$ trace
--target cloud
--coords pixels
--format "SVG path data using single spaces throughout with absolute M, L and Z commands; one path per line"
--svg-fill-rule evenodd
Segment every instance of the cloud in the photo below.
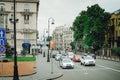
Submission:
M 120 7 L 119 2 L 120 4 L 120 0 L 40 0 L 39 13 L 38 24 L 39 28 L 38 26 L 39 33 L 43 33 L 44 28 L 47 29 L 48 25 L 48 19 L 49 17 L 53 17 L 55 19 L 55 23 L 54 27 L 52 24 L 51 29 L 51 33 L 49 34 L 52 34 L 52 32 L 55 27 L 55 26 L 64 25 L 64 24 L 69 25 L 70 25 L 71 27 L 72 23 L 78 14 L 82 11 L 87 9 L 87 6 L 90 6 L 95 4 L 99 4 L 101 8 L 102 7 L 104 9 L 106 10 L 104 11 L 110 12 L 114 12 L 114 11 L 119 9 Z

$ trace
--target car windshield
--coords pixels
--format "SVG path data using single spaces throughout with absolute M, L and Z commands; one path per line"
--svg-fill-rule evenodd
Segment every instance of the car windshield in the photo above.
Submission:
M 71 52 L 67 53 L 70 55 L 74 55 L 75 54 Z
M 69 59 L 64 59 L 63 62 L 71 62 L 71 60 Z
M 62 58 L 67 58 L 67 56 L 62 56 Z
M 69 56 L 73 56 L 75 54 L 70 53 Z
M 88 56 L 84 57 L 85 60 L 89 60 L 94 59 L 92 57 Z

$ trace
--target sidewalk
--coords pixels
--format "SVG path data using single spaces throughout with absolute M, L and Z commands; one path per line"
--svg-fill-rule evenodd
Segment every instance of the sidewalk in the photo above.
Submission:
M 62 76 L 63 75 L 61 71 L 54 63 L 53 61 L 53 65 L 51 65 L 52 63 L 51 62 L 47 62 L 47 57 L 42 57 L 44 56 L 40 54 L 36 56 L 37 61 L 36 62 L 36 72 L 34 75 L 33 73 L 30 75 L 24 76 L 20 76 L 19 79 L 22 80 L 45 80 L 57 78 Z M 0 80 L 13 80 L 13 77 L 0 77 Z M 29 67 L 24 68 L 27 70 L 28 68 Z M 53 72 L 53 73 L 50 72 L 54 71 Z

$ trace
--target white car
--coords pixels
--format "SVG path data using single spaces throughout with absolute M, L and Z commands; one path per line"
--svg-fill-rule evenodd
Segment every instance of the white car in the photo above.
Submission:
M 73 58 L 74 54 L 73 52 L 68 52 L 68 56 L 71 60 Z
M 56 61 L 60 60 L 60 59 L 62 55 L 61 54 L 57 54 L 55 57 L 55 60 L 58 60 Z
M 72 60 L 68 58 L 67 58 L 60 60 L 59 64 L 61 66 L 59 67 L 66 68 L 74 68 L 74 64 Z
M 95 67 L 95 59 L 90 56 L 82 56 L 80 60 L 81 60 L 81 66 L 82 64 L 86 66 L 87 65 L 94 65 Z

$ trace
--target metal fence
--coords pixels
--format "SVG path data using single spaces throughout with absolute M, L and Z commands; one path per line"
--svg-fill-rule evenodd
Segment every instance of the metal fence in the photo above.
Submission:
M 98 59 L 102 59 L 114 61 L 120 62 L 120 57 L 116 56 L 110 56 L 112 57 L 104 56 L 97 56 Z

